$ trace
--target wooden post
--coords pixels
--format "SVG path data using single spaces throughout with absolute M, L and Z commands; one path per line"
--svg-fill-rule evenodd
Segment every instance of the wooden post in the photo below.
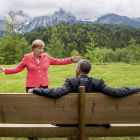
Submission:
M 85 140 L 85 86 L 80 86 L 79 89 L 79 140 Z

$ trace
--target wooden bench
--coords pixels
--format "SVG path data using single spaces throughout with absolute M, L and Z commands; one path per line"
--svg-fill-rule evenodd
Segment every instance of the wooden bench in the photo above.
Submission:
M 57 137 L 62 138 L 66 137 L 72 140 L 84 140 L 90 137 L 108 137 L 131 136 L 140 136 L 140 94 L 138 93 L 128 96 L 121 98 L 116 98 L 105 95 L 101 93 L 84 93 L 84 87 L 80 87 L 80 94 L 74 93 L 69 94 L 64 96 L 57 99 L 53 99 L 33 94 L 21 93 L 0 93 L 0 137 L 45 137 L 50 138 Z M 112 128 L 108 128 L 101 126 L 85 126 L 85 124 L 112 124 Z M 79 124 L 79 127 L 75 126 L 71 127 L 67 126 L 60 127 L 51 125 L 52 124 Z

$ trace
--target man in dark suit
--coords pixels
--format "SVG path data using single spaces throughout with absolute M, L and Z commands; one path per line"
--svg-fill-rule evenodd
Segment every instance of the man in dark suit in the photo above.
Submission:
M 88 77 L 88 73 L 90 72 L 91 68 L 91 64 L 88 60 L 84 59 L 83 59 L 78 62 L 75 72 L 76 72 L 76 77 L 71 78 L 67 78 L 63 86 L 61 87 L 51 89 L 47 88 L 34 88 L 29 90 L 28 93 L 32 93 L 37 94 L 41 96 L 44 96 L 52 98 L 58 98 L 69 93 L 76 92 L 78 93 L 79 91 L 79 86 L 85 86 L 85 92 L 87 93 L 96 92 L 100 92 L 107 95 L 115 97 L 121 97 L 129 95 L 136 93 L 140 91 L 140 88 L 138 87 L 130 87 L 114 88 L 107 86 L 102 79 L 95 78 L 91 77 Z

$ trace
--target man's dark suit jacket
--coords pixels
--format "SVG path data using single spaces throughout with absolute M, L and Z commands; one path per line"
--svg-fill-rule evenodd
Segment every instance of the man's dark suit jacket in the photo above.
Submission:
M 114 88 L 110 87 L 106 85 L 102 79 L 95 78 L 91 77 L 89 77 L 86 75 L 79 75 L 81 76 L 71 78 L 67 78 L 63 86 L 61 87 L 51 89 L 45 88 L 35 88 L 33 89 L 33 93 L 43 96 L 49 97 L 52 98 L 58 98 L 69 93 L 73 93 L 71 92 L 78 93 L 79 91 L 79 86 L 85 86 L 86 93 L 96 92 L 100 92 L 107 95 L 115 97 L 121 97 L 129 95 L 136 93 L 140 91 L 139 87 L 132 87 Z

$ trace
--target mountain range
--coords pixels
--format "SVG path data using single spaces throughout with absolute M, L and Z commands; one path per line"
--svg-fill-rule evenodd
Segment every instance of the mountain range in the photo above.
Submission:
M 22 28 L 16 30 L 19 32 L 24 33 L 26 32 L 27 33 L 32 31 L 40 27 L 45 27 L 57 24 L 62 22 L 75 23 L 98 23 L 115 24 L 119 24 L 128 25 L 136 28 L 140 28 L 140 17 L 136 18 L 130 18 L 126 16 L 122 16 L 112 13 L 107 14 L 99 17 L 97 20 L 93 21 L 89 19 L 88 20 L 82 19 L 78 20 L 74 15 L 69 12 L 64 11 L 66 10 L 60 9 L 59 11 L 54 13 L 55 14 L 49 15 L 40 16 L 32 18 L 28 15 L 23 12 L 22 10 L 17 12 L 15 12 L 11 11 L 6 14 L 9 15 L 13 17 L 20 23 L 23 25 Z M 8 17 L 0 17 L 0 37 L 3 33 L 2 29 L 3 31 L 5 28 L 5 22 L 7 18 Z

